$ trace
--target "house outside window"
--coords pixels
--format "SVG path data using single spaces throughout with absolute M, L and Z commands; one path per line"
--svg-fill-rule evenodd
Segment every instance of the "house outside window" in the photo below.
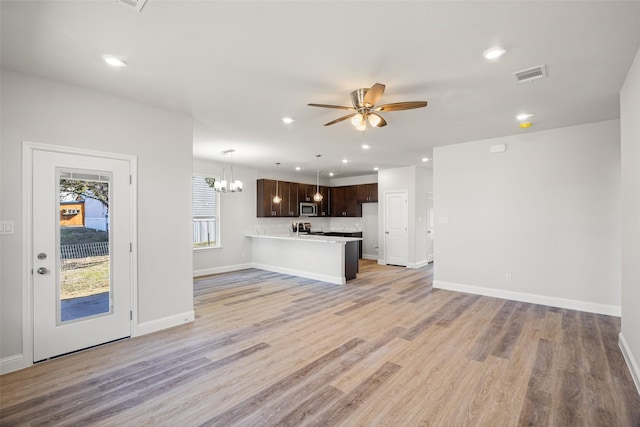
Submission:
M 192 181 L 193 207 L 192 230 L 193 248 L 198 249 L 216 247 L 220 247 L 219 228 L 219 193 L 213 190 L 213 185 L 215 178 L 202 175 L 194 175 Z

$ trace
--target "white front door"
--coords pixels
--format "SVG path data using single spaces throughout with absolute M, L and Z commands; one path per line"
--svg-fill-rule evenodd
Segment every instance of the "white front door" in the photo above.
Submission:
M 385 206 L 384 210 L 385 214 L 385 264 L 389 264 L 403 266 L 407 266 L 407 260 L 408 242 L 407 238 L 408 210 L 408 199 L 407 192 L 390 192 L 385 194 Z
M 433 251 L 434 253 L 434 222 L 433 218 L 434 206 L 434 198 L 432 193 L 428 193 L 427 196 L 427 259 L 428 263 L 433 262 L 434 258 Z
M 132 225 L 132 192 L 130 183 L 131 163 L 127 160 L 34 149 L 31 158 L 32 182 L 31 219 L 32 252 L 33 338 L 34 362 L 111 341 L 131 335 L 131 315 L 132 259 L 130 246 Z

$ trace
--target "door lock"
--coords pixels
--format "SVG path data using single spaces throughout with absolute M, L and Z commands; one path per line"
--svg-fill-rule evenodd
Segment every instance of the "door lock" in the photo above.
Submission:
M 37 255 L 37 259 L 42 260 L 46 259 L 47 258 L 47 254 L 45 253 L 40 253 Z
M 47 273 L 48 271 L 45 267 L 41 267 L 37 269 L 37 273 L 43 275 Z

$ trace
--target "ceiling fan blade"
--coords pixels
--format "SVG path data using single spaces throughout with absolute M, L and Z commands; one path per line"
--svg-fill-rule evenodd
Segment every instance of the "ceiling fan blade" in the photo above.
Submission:
M 427 101 L 417 101 L 415 102 L 402 102 L 386 104 L 378 106 L 373 109 L 376 111 L 395 111 L 406 110 L 425 107 L 427 106 Z
M 351 113 L 334 120 L 325 124 L 324 126 L 328 126 L 334 124 L 348 119 L 356 115 L 358 113 Z
M 380 115 L 374 112 L 371 112 L 367 115 L 372 116 L 378 118 L 373 120 L 369 119 L 369 123 L 372 124 L 377 122 L 378 123 L 373 126 L 379 127 L 383 127 L 387 125 L 387 123 L 385 119 Z
M 325 108 L 340 109 L 352 111 L 356 111 L 356 109 L 352 107 L 342 106 L 331 105 L 321 104 L 317 104 L 311 103 L 307 105 L 310 106 Z
M 385 89 L 385 85 L 378 83 L 376 83 L 369 89 L 364 97 L 363 104 L 369 108 L 375 105 L 379 101 L 383 94 Z

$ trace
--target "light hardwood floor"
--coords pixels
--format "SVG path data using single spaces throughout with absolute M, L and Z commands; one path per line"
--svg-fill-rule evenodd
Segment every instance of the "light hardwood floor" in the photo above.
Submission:
M 464 426 L 640 426 L 640 400 L 617 344 L 619 318 L 441 290 L 431 290 L 431 267 L 412 270 L 362 261 L 358 278 L 346 285 L 335 285 L 257 270 L 249 270 L 206 277 L 194 281 L 196 321 L 170 330 L 113 343 L 49 361 L 0 377 L 0 425 L 211 426 Z

